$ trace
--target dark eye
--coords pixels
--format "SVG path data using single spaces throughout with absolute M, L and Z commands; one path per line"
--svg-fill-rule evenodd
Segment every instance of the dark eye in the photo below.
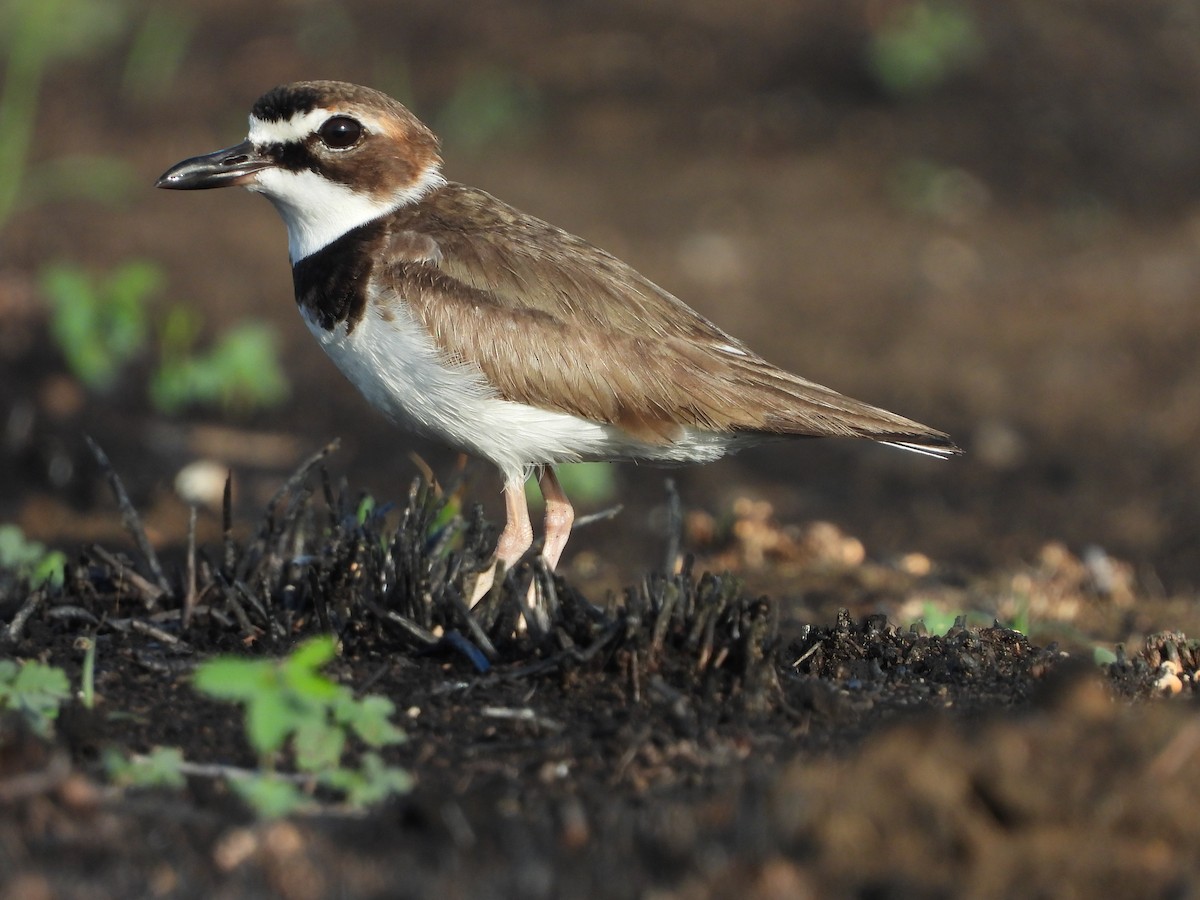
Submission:
M 334 116 L 323 123 L 317 133 L 323 143 L 330 149 L 339 150 L 347 149 L 357 144 L 363 134 L 363 128 L 360 122 L 347 116 Z

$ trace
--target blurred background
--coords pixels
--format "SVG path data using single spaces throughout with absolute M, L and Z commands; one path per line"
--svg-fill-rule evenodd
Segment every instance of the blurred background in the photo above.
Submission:
M 443 479 L 456 470 L 456 456 L 397 432 L 365 405 L 314 344 L 295 311 L 283 227 L 270 205 L 244 192 L 156 192 L 153 179 L 177 160 L 241 141 L 253 99 L 279 82 L 328 77 L 371 85 L 401 99 L 442 136 L 447 173 L 610 249 L 782 367 L 952 433 L 969 455 L 944 463 L 857 442 L 799 442 L 755 449 L 719 464 L 673 472 L 629 466 L 581 473 L 575 495 L 581 514 L 624 502 L 623 514 L 577 535 L 565 559 L 579 575 L 628 581 L 660 562 L 664 475 L 675 476 L 686 507 L 706 513 L 717 540 L 740 497 L 769 502 L 778 522 L 830 521 L 859 538 L 875 559 L 916 551 L 969 571 L 1030 557 L 1050 538 L 1132 560 L 1142 577 L 1175 592 L 1200 584 L 1200 346 L 1200 3 L 1174 0 L 603 0 L 349 2 L 84 0 L 0 0 L 0 554 L 33 542 L 69 549 L 80 541 L 117 539 L 119 518 L 82 436 L 89 433 L 109 452 L 158 544 L 177 547 L 186 530 L 186 495 L 202 503 L 201 535 L 215 535 L 223 473 L 232 468 L 239 507 L 257 509 L 294 465 L 333 437 L 343 439 L 330 471 L 383 502 L 406 496 L 416 450 Z M 499 478 L 476 461 L 466 466 L 467 495 L 500 516 Z

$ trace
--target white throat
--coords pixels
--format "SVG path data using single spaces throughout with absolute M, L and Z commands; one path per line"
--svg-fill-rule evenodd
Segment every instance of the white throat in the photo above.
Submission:
M 263 169 L 247 189 L 263 194 L 274 204 L 287 227 L 290 259 L 293 264 L 318 251 L 349 231 L 411 203 L 446 183 L 438 167 L 433 166 L 423 172 L 417 181 L 384 198 L 356 192 L 343 184 L 333 182 L 310 170 L 292 171 L 274 168 Z

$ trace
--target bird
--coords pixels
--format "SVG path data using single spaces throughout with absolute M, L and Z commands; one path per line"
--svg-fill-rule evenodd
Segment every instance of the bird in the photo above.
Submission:
M 573 508 L 555 473 L 555 465 L 584 461 L 631 461 L 668 465 L 707 463 L 752 445 L 783 438 L 854 437 L 945 459 L 961 452 L 947 434 L 780 369 L 614 255 L 475 188 L 446 179 L 437 136 L 401 103 L 375 89 L 338 81 L 303 81 L 273 87 L 252 105 L 246 139 L 229 148 L 183 160 L 157 179 L 158 188 L 188 190 L 241 186 L 272 201 L 286 227 L 296 303 L 307 327 L 332 360 L 373 406 L 403 428 L 490 462 L 502 473 L 506 518 L 490 562 L 471 590 L 473 604 L 491 589 L 497 563 L 511 570 L 533 545 L 533 530 L 523 485 L 535 473 L 545 502 L 541 557 L 553 572 L 575 522 Z

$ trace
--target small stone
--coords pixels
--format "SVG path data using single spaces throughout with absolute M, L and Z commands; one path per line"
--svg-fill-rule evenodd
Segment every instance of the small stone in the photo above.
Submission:
M 211 459 L 200 459 L 189 464 L 179 471 L 174 480 L 174 487 L 177 494 L 187 503 L 215 510 L 222 508 L 225 484 L 229 474 L 229 467 Z
M 1162 664 L 1159 670 L 1160 674 L 1155 684 L 1155 688 L 1160 691 L 1167 694 L 1174 695 L 1179 694 L 1183 689 L 1183 683 L 1169 662 Z
M 213 850 L 213 859 L 218 869 L 223 872 L 229 872 L 243 864 L 257 851 L 259 842 L 257 837 L 250 829 L 238 828 L 229 832 L 218 841 Z

